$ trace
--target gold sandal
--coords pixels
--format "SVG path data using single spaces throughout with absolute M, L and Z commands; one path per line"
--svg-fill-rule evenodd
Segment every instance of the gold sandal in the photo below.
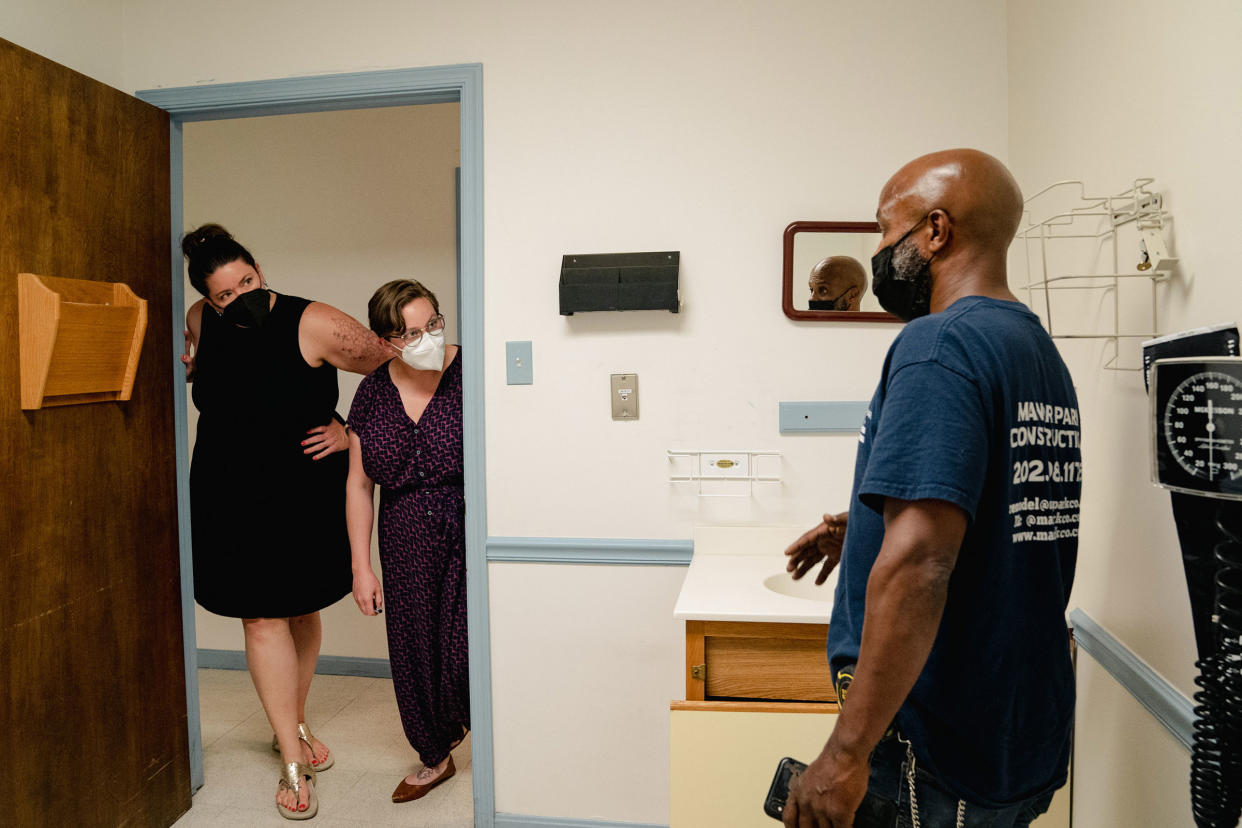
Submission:
M 316 764 L 314 758 L 314 749 L 311 741 L 315 738 L 305 723 L 298 723 L 298 739 L 306 744 L 311 753 L 312 759 L 311 765 L 316 772 L 321 772 L 331 768 L 334 764 L 334 757 L 330 750 L 322 763 Z M 279 753 L 280 749 L 278 739 L 274 734 L 271 742 L 273 751 Z
M 282 790 L 292 791 L 294 795 L 300 798 L 301 787 L 305 784 L 308 788 L 308 794 L 305 811 L 287 809 L 277 801 L 276 806 L 281 816 L 290 820 L 305 820 L 316 816 L 319 804 L 315 787 L 315 772 L 310 765 L 303 763 L 289 763 L 284 766 L 281 777 L 278 783 L 278 793 Z

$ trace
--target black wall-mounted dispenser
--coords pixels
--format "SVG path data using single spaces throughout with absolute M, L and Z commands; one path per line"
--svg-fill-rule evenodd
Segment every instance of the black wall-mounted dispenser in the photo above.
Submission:
M 559 285 L 560 315 L 570 315 L 578 311 L 658 310 L 679 311 L 678 280 L 680 252 L 676 251 L 631 253 L 565 255 L 562 260 Z

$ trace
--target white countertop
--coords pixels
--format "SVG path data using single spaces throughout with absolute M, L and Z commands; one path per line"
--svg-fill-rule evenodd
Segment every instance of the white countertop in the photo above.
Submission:
M 674 617 L 678 620 L 698 620 L 828 624 L 836 582 L 835 570 L 821 587 L 813 585 L 818 566 L 797 582 L 785 570 L 787 559 L 783 550 L 809 527 L 770 526 L 769 527 L 695 527 L 693 556 L 675 606 Z

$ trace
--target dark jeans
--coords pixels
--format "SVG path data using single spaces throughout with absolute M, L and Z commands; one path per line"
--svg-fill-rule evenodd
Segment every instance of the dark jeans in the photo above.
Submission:
M 913 828 L 906 772 L 906 746 L 893 738 L 880 743 L 872 754 L 869 788 L 867 795 L 855 816 L 854 828 Z M 915 789 L 920 828 L 954 828 L 957 824 L 958 798 L 933 776 L 915 764 Z M 1047 810 L 1053 794 L 1046 794 L 998 810 L 965 803 L 963 826 L 967 828 L 1027 828 L 1032 821 Z

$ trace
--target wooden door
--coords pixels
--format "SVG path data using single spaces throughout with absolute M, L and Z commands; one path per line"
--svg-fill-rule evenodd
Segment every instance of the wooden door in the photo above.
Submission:
M 176 517 L 173 387 L 173 323 L 170 304 L 169 122 L 165 112 L 0 39 L 0 401 L 0 824 L 18 826 L 167 826 L 191 806 Z M 126 283 L 149 306 L 148 322 L 131 399 L 22 411 L 19 396 L 17 273 Z

